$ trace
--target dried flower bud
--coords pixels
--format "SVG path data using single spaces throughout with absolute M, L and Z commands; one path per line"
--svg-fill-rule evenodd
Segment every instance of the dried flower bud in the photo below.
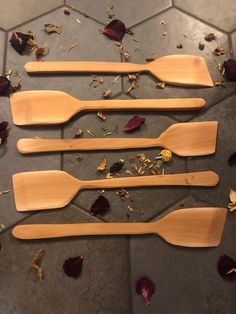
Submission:
M 171 161 L 172 157 L 172 152 L 169 150 L 165 149 L 161 151 L 160 154 L 162 161 L 167 162 Z
M 107 90 L 103 92 L 103 97 L 106 98 L 106 99 L 111 97 L 112 95 L 112 94 L 111 90 Z
M 74 136 L 77 137 L 79 137 L 84 133 L 82 129 L 76 129 Z

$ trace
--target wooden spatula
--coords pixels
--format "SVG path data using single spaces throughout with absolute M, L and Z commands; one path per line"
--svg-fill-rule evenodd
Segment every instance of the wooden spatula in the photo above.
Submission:
M 14 237 L 21 239 L 34 239 L 51 238 L 77 236 L 90 235 L 109 235 L 146 234 L 155 233 L 162 237 L 167 242 L 176 245 L 190 247 L 214 247 L 219 245 L 224 227 L 227 211 L 225 208 L 215 208 L 207 207 L 205 208 L 189 208 L 176 210 L 168 214 L 156 221 L 145 223 L 87 223 L 65 224 L 43 224 L 21 225 L 14 227 L 12 233 Z
M 175 85 L 186 85 L 199 86 L 212 87 L 213 83 L 204 59 L 202 57 L 191 55 L 168 55 L 160 58 L 152 62 L 145 64 L 137 64 L 117 62 L 95 62 L 75 61 L 33 62 L 27 62 L 25 65 L 25 70 L 29 73 L 45 73 L 50 72 L 54 73 L 59 72 L 63 73 L 72 72 L 82 72 L 93 73 L 97 72 L 110 73 L 120 73 L 143 72 L 149 72 L 161 81 Z
M 214 172 L 208 171 L 189 173 L 136 177 L 106 179 L 102 180 L 82 181 L 77 179 L 66 172 L 54 170 L 56 171 L 44 171 L 26 172 L 18 173 L 13 175 L 13 185 L 16 208 L 19 211 L 40 210 L 54 208 L 60 208 L 66 206 L 81 189 L 119 188 L 122 187 L 153 186 L 164 186 L 168 185 L 185 186 L 214 186 L 218 183 L 219 179 L 218 175 Z
M 215 153 L 218 121 L 208 121 L 206 122 L 180 123 L 172 125 L 157 138 L 100 138 L 78 139 L 51 139 L 29 138 L 23 138 L 17 141 L 17 150 L 23 154 L 41 152 L 60 151 L 87 150 L 106 150 L 139 148 L 156 147 L 164 147 L 169 149 L 177 155 L 184 156 L 197 156 Z
M 164 99 L 115 100 L 106 100 L 82 101 L 75 98 L 66 93 L 58 91 L 42 90 L 27 91 L 10 94 L 11 109 L 12 109 L 13 122 L 17 125 L 29 125 L 58 124 L 66 122 L 73 116 L 79 112 L 85 110 L 134 110 L 194 110 L 201 109 L 205 104 L 205 100 L 201 98 Z

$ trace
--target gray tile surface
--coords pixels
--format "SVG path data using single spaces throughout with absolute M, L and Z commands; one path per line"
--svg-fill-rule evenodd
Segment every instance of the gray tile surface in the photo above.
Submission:
M 118 1 L 104 0 L 99 0 L 99 7 L 97 1 L 89 1 L 83 0 L 79 1 L 75 0 L 67 0 L 66 3 L 71 6 L 80 11 L 106 24 L 108 20 L 108 16 L 106 12 L 107 8 L 114 7 L 112 11 L 114 15 L 115 13 L 114 19 L 118 19 L 122 20 L 125 24 L 127 28 L 132 26 L 166 9 L 171 6 L 171 0 L 149 0 L 148 5 L 144 5 L 142 1 L 138 1 L 132 0 L 128 1 L 122 0 Z
M 216 1 L 212 0 L 207 1 L 207 6 L 205 0 L 198 0 L 193 2 L 186 0 L 174 0 L 173 2 L 175 6 L 184 10 L 185 11 L 190 13 L 199 18 L 228 32 L 234 30 L 236 27 L 235 14 L 236 16 L 236 5 L 235 1 L 229 0 L 220 0 Z
M 139 87 L 126 96 L 129 84 L 126 75 L 112 83 L 116 75 L 100 75 L 104 80 L 104 84 L 95 88 L 91 87 L 91 73 L 80 75 L 26 75 L 23 66 L 26 61 L 35 60 L 34 51 L 29 55 L 19 56 L 7 42 L 7 55 L 4 61 L 5 35 L 10 37 L 13 30 L 34 31 L 38 45 L 49 44 L 49 52 L 43 60 L 79 60 L 120 61 L 119 49 L 112 41 L 100 33 L 99 29 L 107 22 L 106 8 L 113 5 L 115 17 L 122 20 L 127 27 L 133 26 L 134 36 L 124 35 L 123 46 L 130 54 L 130 62 L 145 63 L 145 58 L 153 54 L 158 57 L 170 54 L 196 54 L 205 58 L 213 80 L 223 80 L 215 66 L 231 57 L 231 47 L 235 56 L 236 39 L 235 32 L 226 34 L 235 28 L 235 1 L 207 1 L 173 1 L 175 8 L 170 8 L 171 1 L 115 1 L 79 1 L 67 0 L 66 4 L 74 7 L 70 15 L 63 15 L 63 1 L 36 2 L 12 1 L 6 5 L 6 1 L 2 1 L 0 9 L 1 17 L 0 28 L 7 29 L 16 27 L 7 33 L 0 29 L 0 70 L 18 70 L 22 78 L 22 90 L 39 89 L 62 90 L 82 100 L 102 99 L 105 89 L 111 89 L 113 99 L 149 98 L 200 97 L 206 98 L 206 109 L 198 113 L 150 112 L 141 111 L 136 113 L 147 118 L 141 129 L 131 134 L 123 133 L 123 127 L 134 112 L 105 112 L 106 122 L 99 120 L 94 112 L 80 113 L 63 126 L 33 127 L 18 127 L 13 125 L 8 98 L 0 97 L 0 121 L 7 120 L 11 123 L 7 142 L 0 146 L 0 190 L 11 189 L 10 193 L 0 197 L 0 220 L 7 228 L 0 236 L 0 275 L 1 279 L 0 296 L 0 314 L 33 314 L 50 313 L 111 314 L 176 313 L 231 314 L 235 313 L 234 284 L 223 280 L 216 271 L 219 254 L 224 253 L 236 259 L 234 244 L 236 239 L 234 214 L 228 214 L 221 245 L 213 249 L 195 249 L 175 247 L 167 244 L 158 236 L 91 237 L 30 241 L 15 240 L 11 234 L 12 227 L 18 223 L 62 223 L 112 221 L 150 221 L 178 208 L 204 206 L 227 206 L 229 187 L 236 189 L 234 166 L 230 169 L 227 163 L 228 158 L 234 151 L 234 141 L 236 87 L 235 82 L 227 82 L 227 88 L 188 88 L 168 86 L 163 89 L 156 89 L 156 80 L 150 75 L 144 74 L 140 76 Z M 33 170 L 64 169 L 80 180 L 105 179 L 105 173 L 99 174 L 96 169 L 103 157 L 107 157 L 109 166 L 122 157 L 127 163 L 119 175 L 129 177 L 124 171 L 132 168 L 129 159 L 131 155 L 143 152 L 150 160 L 160 152 L 159 148 L 141 150 L 84 152 L 80 162 L 75 158 L 80 152 L 42 154 L 22 157 L 16 150 L 16 142 L 19 137 L 72 138 L 76 128 L 93 130 L 95 137 L 101 137 L 103 129 L 110 130 L 117 125 L 119 130 L 118 134 L 113 133 L 110 137 L 156 137 L 173 123 L 191 119 L 195 121 L 219 120 L 219 128 L 216 155 L 187 159 L 175 156 L 172 162 L 165 167 L 166 173 L 206 170 L 215 170 L 221 177 L 220 184 L 214 188 L 163 188 L 157 187 L 128 189 L 131 197 L 124 202 L 115 195 L 115 190 L 106 190 L 104 195 L 109 199 L 111 210 L 104 216 L 92 217 L 88 210 L 99 194 L 97 190 L 85 190 L 80 192 L 66 208 L 35 213 L 18 213 L 15 209 L 11 179 L 13 173 Z M 145 306 L 142 298 L 135 293 L 136 279 L 146 275 L 156 283 L 156 293 L 152 298 L 150 306 Z M 82 275 L 76 280 L 66 277 L 62 270 L 63 260 L 78 255 L 85 255 Z M 40 247 L 46 251 L 42 263 L 45 270 L 45 280 L 40 283 L 30 265 L 33 255 Z M 43 29 L 45 22 L 62 25 L 62 33 L 47 35 Z M 226 55 L 213 58 L 212 52 L 218 44 L 226 49 Z M 204 42 L 204 36 L 211 32 L 215 33 L 218 41 Z M 76 47 L 68 52 L 60 50 L 60 46 L 68 47 L 76 36 Z M 199 41 L 205 44 L 203 52 L 198 49 Z M 183 49 L 175 48 L 178 43 L 182 43 Z M 130 213 L 128 204 L 135 210 Z M 86 132 L 82 137 L 89 138 Z M 160 24 L 166 20 L 166 25 Z
M 53 0 L 47 1 L 43 0 L 39 1 L 35 0 L 28 1 L 24 0 L 15 0 L 9 1 L 5 0 L 1 0 L 0 13 L 1 16 L 0 27 L 7 30 L 23 23 L 31 19 L 47 12 L 63 4 L 63 0 Z

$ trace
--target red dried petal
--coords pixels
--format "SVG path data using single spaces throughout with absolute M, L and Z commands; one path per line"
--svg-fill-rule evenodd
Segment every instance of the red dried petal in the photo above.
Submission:
M 133 116 L 135 117 L 131 118 L 125 126 L 124 129 L 125 132 L 127 132 L 135 130 L 141 126 L 145 121 L 145 118 L 143 117 L 137 116 Z
M 10 42 L 12 47 L 21 55 L 27 49 L 29 45 L 28 44 L 29 39 L 35 40 L 34 39 L 34 37 L 32 33 L 31 33 L 13 32 L 11 37 L 9 41 Z
M 67 276 L 75 278 L 75 279 L 78 278 L 81 272 L 82 268 L 83 261 L 84 257 L 82 256 L 78 256 L 76 257 L 67 259 L 64 263 L 63 266 L 64 272 L 65 272 Z
M 115 40 L 116 41 L 121 41 L 124 36 L 126 32 L 126 28 L 123 22 L 119 20 L 115 19 L 117 20 L 113 20 L 107 25 L 102 29 L 102 33 L 106 35 L 110 38 Z
M 107 211 L 110 210 L 110 206 L 109 202 L 104 196 L 100 195 L 95 201 L 92 205 L 90 209 L 90 213 L 93 215 L 97 215 L 98 214 L 102 215 L 106 214 Z
M 137 294 L 141 295 L 144 298 L 145 304 L 149 304 L 152 296 L 155 292 L 155 284 L 147 277 L 142 277 L 138 279 L 136 283 L 136 290 Z
M 230 257 L 224 254 L 221 254 L 218 263 L 218 271 L 219 273 L 223 278 L 232 280 L 236 278 L 236 272 L 231 270 L 236 269 L 236 262 Z
M 0 144 L 2 144 L 6 139 L 8 135 L 7 127 L 9 123 L 6 121 L 4 121 L 0 123 Z
M 0 76 L 0 96 L 5 96 L 9 95 L 11 87 L 11 81 L 7 79 L 8 78 L 4 76 Z
M 234 81 L 236 81 L 236 60 L 232 59 L 227 60 L 229 61 L 225 61 L 223 65 L 225 70 L 225 75 L 227 79 Z

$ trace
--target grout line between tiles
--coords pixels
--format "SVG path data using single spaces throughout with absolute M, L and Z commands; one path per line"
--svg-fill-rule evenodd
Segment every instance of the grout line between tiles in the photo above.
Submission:
M 230 34 L 228 34 L 228 38 L 229 48 L 230 57 L 233 58 L 233 50 L 232 35 Z
M 128 238 L 128 247 L 129 245 L 127 255 L 129 268 L 128 270 L 129 274 L 130 290 L 130 299 L 129 297 L 130 302 L 130 306 L 131 314 L 133 314 L 133 295 L 132 290 L 133 292 L 132 274 L 132 266 L 131 249 L 131 236 L 126 237 Z
M 5 32 L 4 45 L 3 59 L 2 70 L 2 75 L 5 76 L 6 71 L 7 55 L 7 51 L 8 37 L 8 33 L 7 31 Z
M 74 11 L 84 16 L 85 17 L 90 19 L 96 22 L 97 23 L 102 25 L 105 26 L 106 24 L 89 15 L 88 14 L 81 11 L 75 8 L 73 8 L 73 12 Z

